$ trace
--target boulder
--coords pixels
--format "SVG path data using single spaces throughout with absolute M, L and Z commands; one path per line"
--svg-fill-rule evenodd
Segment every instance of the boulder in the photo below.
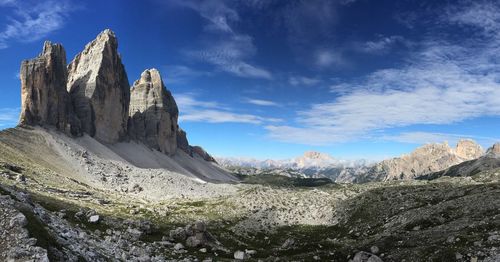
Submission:
M 357 253 L 356 253 L 353 259 L 352 258 L 352 262 L 384 262 L 379 257 L 373 254 L 366 252 L 362 251 Z
M 130 138 L 144 143 L 149 147 L 170 155 L 174 154 L 177 148 L 178 116 L 178 109 L 175 101 L 170 91 L 167 90 L 161 78 L 160 72 L 155 69 L 148 69 L 143 72 L 139 80 L 135 81 L 131 91 L 129 113 L 129 128 L 128 132 Z
M 111 30 L 107 29 L 99 34 L 96 39 L 86 45 L 84 50 L 75 57 L 68 67 L 68 76 L 67 89 L 71 96 L 73 103 L 75 112 L 80 120 L 84 132 L 102 142 L 109 143 L 115 143 L 124 139 L 127 133 L 128 114 L 130 95 L 130 88 L 126 72 L 117 50 L 118 46 L 117 38 Z
M 21 125 L 30 125 L 53 126 L 62 131 L 72 135 L 80 135 L 80 122 L 73 112 L 72 105 L 69 95 L 66 89 L 67 72 L 66 65 L 66 54 L 62 44 L 55 44 L 45 41 L 42 53 L 37 57 L 31 60 L 26 60 L 22 62 L 20 71 L 21 85 L 21 113 L 19 123 Z

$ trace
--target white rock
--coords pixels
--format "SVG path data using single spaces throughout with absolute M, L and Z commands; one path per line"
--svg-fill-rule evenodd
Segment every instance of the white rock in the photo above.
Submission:
M 100 219 L 99 215 L 94 215 L 90 216 L 88 221 L 91 223 L 97 223 L 99 220 Z
M 245 257 L 247 257 L 245 252 L 241 251 L 237 250 L 239 251 L 235 251 L 234 255 L 234 259 L 239 260 L 243 260 L 247 258 Z

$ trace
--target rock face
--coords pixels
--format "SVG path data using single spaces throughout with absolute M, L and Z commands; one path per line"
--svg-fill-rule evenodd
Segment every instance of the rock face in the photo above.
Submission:
M 428 144 L 418 148 L 410 154 L 400 157 L 382 161 L 374 166 L 366 173 L 356 178 L 355 182 L 384 181 L 403 179 L 411 179 L 445 169 L 457 164 L 480 157 L 484 153 L 481 147 L 473 141 L 469 140 L 460 140 L 454 149 L 450 147 L 447 143 L 439 144 Z
M 488 149 L 486 154 L 488 155 L 495 156 L 500 156 L 500 142 L 498 142 L 493 145 L 493 146 Z
M 67 88 L 71 96 L 74 106 L 75 111 L 81 122 L 83 131 L 94 137 L 98 140 L 107 143 L 114 143 L 124 139 L 127 133 L 127 126 L 129 109 L 130 89 L 126 72 L 121 60 L 120 56 L 117 51 L 118 45 L 115 34 L 110 30 L 106 30 L 98 35 L 96 39 L 86 45 L 85 49 L 75 57 L 68 67 L 68 79 Z
M 189 155 L 193 154 L 192 153 L 191 148 L 187 139 L 187 135 L 185 131 L 180 128 L 177 131 L 177 148 L 185 152 Z
M 68 134 L 76 135 L 80 135 L 80 123 L 73 113 L 71 101 L 66 89 L 67 70 L 66 69 L 66 54 L 64 48 L 59 44 L 55 44 L 45 41 L 42 53 L 36 58 L 22 62 L 20 73 L 21 83 L 22 108 L 19 123 L 21 125 L 47 125 L 54 126 Z
M 132 88 L 131 93 L 129 113 L 129 134 L 130 138 L 141 141 L 150 147 L 158 150 L 167 154 L 174 154 L 177 148 L 178 116 L 178 109 L 175 101 L 171 93 L 165 88 L 159 72 L 155 69 L 148 69 L 143 72 L 140 79 L 135 82 Z
M 166 88 L 157 69 L 145 70 L 134 84 L 131 92 L 125 69 L 117 50 L 118 44 L 115 34 L 108 28 L 98 35 L 96 39 L 87 44 L 82 52 L 77 55 L 70 64 L 66 67 L 66 54 L 62 45 L 45 42 L 43 52 L 36 58 L 23 62 L 21 66 L 22 109 L 19 125 L 27 125 L 54 126 L 65 133 L 77 136 L 86 133 L 100 142 L 108 145 L 131 140 L 140 142 L 151 148 L 171 156 L 175 154 L 179 148 L 190 156 L 200 158 L 210 162 L 216 162 L 202 147 L 193 147 L 189 145 L 186 133 L 178 127 L 179 110 L 171 93 Z

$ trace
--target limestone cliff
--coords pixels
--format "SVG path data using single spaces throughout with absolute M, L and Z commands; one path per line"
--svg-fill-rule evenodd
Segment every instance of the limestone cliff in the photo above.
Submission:
M 68 67 L 68 77 L 67 88 L 71 95 L 75 111 L 81 121 L 83 131 L 101 141 L 107 143 L 114 143 L 124 139 L 127 134 L 127 127 L 129 108 L 130 92 L 130 88 L 126 72 L 117 50 L 118 44 L 115 34 L 110 30 L 105 30 L 97 36 L 97 38 L 85 46 L 85 49 L 75 57 Z
M 22 62 L 20 71 L 21 85 L 21 113 L 19 123 L 21 125 L 31 125 L 54 126 L 67 134 L 76 135 L 80 135 L 80 122 L 73 113 L 71 101 L 66 89 L 67 72 L 66 67 L 66 54 L 62 45 L 45 41 L 42 53 L 37 57 L 31 60 L 26 60 Z
M 469 140 L 460 140 L 455 148 L 451 148 L 447 143 L 439 144 L 428 144 L 418 148 L 410 154 L 395 158 L 382 161 L 374 166 L 367 172 L 356 178 L 355 182 L 384 181 L 403 179 L 411 179 L 445 169 L 462 162 L 478 158 L 484 154 L 483 149 L 473 141 Z
M 140 79 L 135 82 L 132 88 L 129 111 L 129 128 L 128 132 L 131 139 L 140 141 L 152 148 L 156 149 L 167 154 L 174 154 L 177 148 L 178 110 L 176 103 L 170 92 L 165 87 L 161 78 L 159 71 L 155 69 L 148 69 L 142 73 Z

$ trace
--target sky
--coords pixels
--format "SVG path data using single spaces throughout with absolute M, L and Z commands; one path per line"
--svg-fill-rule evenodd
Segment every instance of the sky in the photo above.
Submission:
M 148 68 L 157 68 L 161 73 L 166 87 L 172 91 L 180 110 L 180 125 L 187 133 L 191 144 L 201 145 L 214 156 L 266 158 L 280 159 L 297 156 L 308 150 L 324 152 L 343 159 L 382 159 L 406 153 L 425 143 L 448 141 L 452 145 L 460 138 L 474 139 L 486 148 L 500 140 L 500 5 L 499 1 L 369 0 L 123 0 L 95 1 L 57 0 L 0 0 L 0 129 L 16 126 L 20 109 L 20 93 L 19 68 L 22 60 L 37 57 L 45 40 L 62 43 L 66 50 L 68 62 L 105 28 L 113 29 L 118 38 L 120 52 L 131 84 Z

